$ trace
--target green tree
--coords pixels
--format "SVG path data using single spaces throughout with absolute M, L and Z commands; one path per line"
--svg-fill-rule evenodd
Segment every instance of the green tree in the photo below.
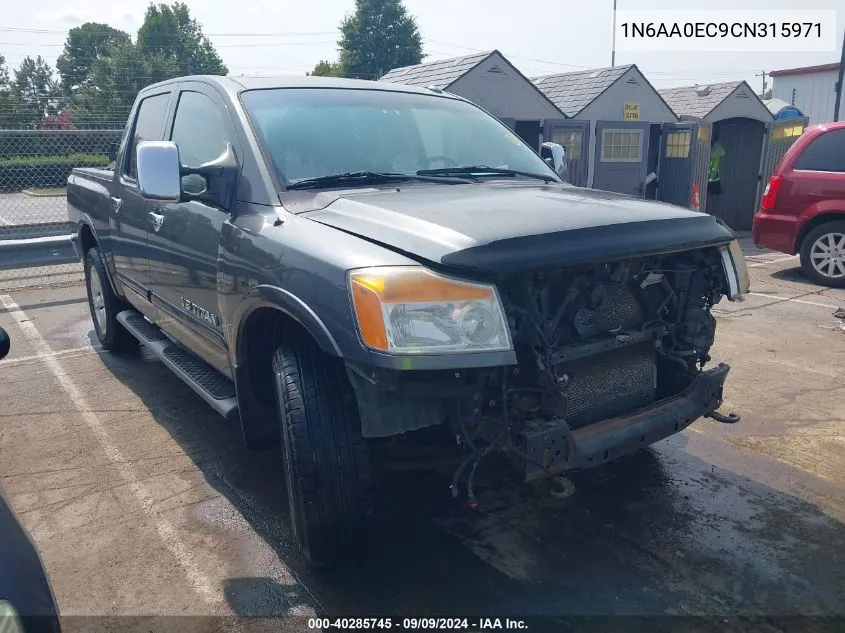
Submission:
M 341 67 L 339 62 L 330 62 L 326 60 L 321 60 L 310 73 L 306 73 L 306 75 L 314 76 L 335 77 L 341 77 Z
M 343 19 L 340 26 L 342 37 L 339 43 L 341 51 L 340 62 L 343 76 L 368 79 L 377 79 L 393 68 L 421 63 L 422 59 L 422 39 L 415 19 L 408 13 L 400 0 L 355 0 L 355 12 Z
M 201 26 L 191 17 L 187 4 L 176 2 L 171 5 L 161 4 L 151 4 L 147 9 L 144 21 L 137 34 L 137 46 L 150 61 L 155 68 L 165 75 L 176 72 L 176 76 L 187 74 L 211 74 L 222 75 L 229 72 L 210 41 L 202 32 Z
M 9 75 L 5 57 L 0 53 L 0 92 L 8 90 L 9 86 Z
M 118 37 L 113 37 L 93 62 L 87 79 L 74 94 L 74 124 L 78 127 L 122 127 L 126 121 L 138 92 L 147 85 L 187 74 L 226 74 L 228 70 L 197 22 L 190 15 L 187 5 L 178 2 L 171 5 L 152 4 L 148 7 L 144 21 L 137 34 L 137 43 Z
M 0 129 L 14 127 L 15 119 L 13 112 L 12 98 L 8 68 L 6 64 L 6 58 L 0 53 Z
M 39 55 L 34 59 L 29 56 L 23 59 L 18 69 L 14 70 L 14 79 L 9 83 L 12 102 L 12 111 L 16 126 L 31 129 L 37 129 L 40 125 L 41 120 L 48 115 L 55 115 L 60 107 L 60 92 L 58 84 L 53 74 L 53 70 Z
M 88 80 L 95 62 L 102 57 L 108 57 L 113 46 L 126 44 L 130 42 L 129 34 L 102 23 L 89 22 L 69 30 L 63 51 L 57 60 L 57 69 L 61 79 L 62 90 L 68 97 Z
M 98 58 L 93 64 L 89 79 L 76 93 L 74 100 L 74 121 L 76 126 L 82 128 L 120 128 L 125 124 L 136 96 L 141 89 L 153 82 L 151 71 L 151 62 L 132 41 L 111 46 L 109 56 Z M 176 71 L 171 77 L 180 74 Z

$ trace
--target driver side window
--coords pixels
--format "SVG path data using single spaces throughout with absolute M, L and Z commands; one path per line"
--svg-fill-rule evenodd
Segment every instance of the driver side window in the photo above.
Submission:
M 223 153 L 230 139 L 226 125 L 216 104 L 204 94 L 192 91 L 184 91 L 180 94 L 170 140 L 177 144 L 181 164 L 190 167 L 196 167 L 216 159 Z M 187 175 L 182 178 L 182 187 L 185 192 L 197 194 L 202 192 L 206 187 L 205 179 L 197 175 Z

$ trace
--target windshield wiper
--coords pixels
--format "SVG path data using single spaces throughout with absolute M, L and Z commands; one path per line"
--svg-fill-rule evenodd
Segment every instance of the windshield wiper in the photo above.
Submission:
M 520 176 L 542 180 L 549 182 L 556 181 L 552 176 L 536 173 L 504 168 L 495 168 L 484 165 L 475 165 L 471 166 L 460 166 L 420 170 L 415 173 L 422 176 L 427 175 L 433 176 L 440 175 L 466 175 L 471 177 L 477 175 L 498 175 L 515 177 Z
M 450 177 L 438 177 L 434 174 L 428 175 L 419 173 L 415 174 L 409 174 L 386 172 L 358 171 L 316 177 L 300 180 L 286 186 L 287 190 L 314 188 L 348 184 L 399 181 L 405 181 L 409 180 L 449 184 L 470 183 L 466 178 Z

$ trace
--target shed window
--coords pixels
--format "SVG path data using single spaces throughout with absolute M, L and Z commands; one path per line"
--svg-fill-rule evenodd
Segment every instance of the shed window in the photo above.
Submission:
M 690 151 L 691 135 L 690 131 L 677 131 L 668 133 L 667 137 L 665 158 L 688 158 Z
M 804 124 L 800 122 L 794 124 L 776 128 L 773 132 L 772 135 L 773 140 L 781 140 L 801 136 L 804 131 Z
M 559 144 L 565 148 L 567 157 L 570 159 L 582 156 L 582 130 L 554 130 L 552 134 L 552 142 Z
M 603 130 L 602 139 L 601 156 L 600 160 L 603 162 L 641 162 L 642 158 L 642 138 L 643 134 L 641 130 L 612 130 Z

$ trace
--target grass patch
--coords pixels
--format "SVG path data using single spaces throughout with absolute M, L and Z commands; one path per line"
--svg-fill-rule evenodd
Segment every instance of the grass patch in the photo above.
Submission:
M 31 188 L 22 190 L 23 194 L 35 197 L 57 197 L 66 195 L 66 188 L 62 187 L 44 187 L 42 188 Z
M 50 167 L 60 165 L 74 166 L 79 164 L 92 165 L 105 165 L 109 163 L 107 155 L 79 153 L 56 156 L 15 156 L 4 158 L 0 158 L 0 167 L 21 167 L 25 168 L 30 167 Z

